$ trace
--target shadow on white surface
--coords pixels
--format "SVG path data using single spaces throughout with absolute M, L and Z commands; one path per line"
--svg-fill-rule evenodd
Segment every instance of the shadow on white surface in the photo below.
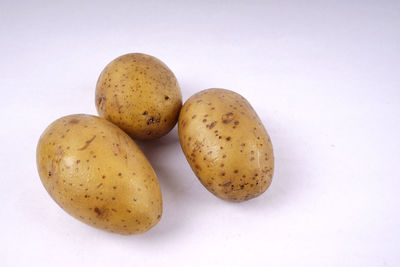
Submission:
M 302 162 L 302 164 L 297 164 L 298 160 L 304 154 L 297 150 L 302 146 L 296 145 L 296 141 L 300 143 L 299 136 L 299 132 L 295 137 L 296 132 L 295 129 L 290 130 L 285 128 L 276 120 L 272 119 L 272 114 L 266 118 L 260 118 L 268 132 L 271 138 L 274 154 L 275 162 L 273 179 L 269 188 L 261 196 L 239 204 L 239 207 L 243 206 L 247 209 L 257 210 L 262 211 L 274 212 L 284 207 L 289 206 L 295 202 L 297 198 L 304 194 L 304 180 L 306 169 L 305 158 Z
M 158 225 L 141 235 L 135 237 L 134 239 L 147 239 L 153 241 L 156 239 L 162 239 L 169 235 L 173 234 L 184 226 L 185 220 L 188 210 L 187 199 L 191 198 L 187 189 L 188 180 L 185 174 L 182 170 L 182 162 L 184 158 L 183 154 L 180 150 L 179 139 L 176 126 L 170 133 L 163 137 L 152 141 L 145 141 L 135 140 L 150 162 L 157 175 L 160 184 L 163 197 L 163 215 L 161 220 Z

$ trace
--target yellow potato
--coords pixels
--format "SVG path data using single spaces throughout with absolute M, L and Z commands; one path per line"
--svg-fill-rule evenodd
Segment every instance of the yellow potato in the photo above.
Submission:
M 102 72 L 97 82 L 95 100 L 96 98 L 96 107 L 99 115 L 114 123 L 134 138 L 142 139 L 146 140 L 158 138 L 166 134 L 173 128 L 177 121 L 180 109 L 182 105 L 182 98 L 180 88 L 174 75 L 168 67 L 162 62 L 156 58 L 148 55 L 137 53 L 122 55 L 109 63 Z
M 207 89 L 194 95 L 186 101 L 180 113 L 178 127 L 180 143 L 183 151 L 192 169 L 200 181 L 208 190 L 221 199 L 237 202 L 244 201 L 259 196 L 269 187 L 273 175 L 274 159 L 271 141 L 261 121 L 254 110 L 245 98 L 235 92 L 223 89 Z
M 104 119 L 94 116 L 80 114 L 67 116 L 59 119 L 52 123 L 43 133 L 38 143 L 37 150 L 37 166 L 42 183 L 55 202 L 71 215 L 89 225 L 108 231 L 121 234 L 138 234 L 146 231 L 159 222 L 162 214 L 162 196 L 157 178 L 150 164 L 142 152 L 131 138 L 116 126 Z

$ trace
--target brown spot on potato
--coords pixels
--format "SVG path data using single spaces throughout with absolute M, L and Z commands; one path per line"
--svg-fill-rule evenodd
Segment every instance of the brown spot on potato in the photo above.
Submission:
M 147 120 L 146 124 L 149 125 L 155 123 L 155 118 L 153 116 L 149 116 L 151 117 L 147 118 Z
M 222 121 L 224 124 L 228 124 L 229 123 L 233 120 L 234 114 L 231 112 L 227 113 L 222 116 Z
M 97 104 L 100 110 L 103 110 L 104 108 L 105 103 L 106 99 L 107 98 L 103 95 L 105 94 L 100 94 L 102 95 L 98 98 L 98 102 Z
M 87 148 L 96 137 L 96 135 L 93 135 L 93 137 L 85 142 L 84 146 L 83 146 L 77 150 L 83 150 L 87 149 Z
M 223 181 L 225 182 L 221 185 L 225 187 L 230 185 L 232 181 L 230 179 L 225 181 Z
M 213 121 L 212 123 L 208 125 L 208 127 L 210 130 L 216 126 L 217 122 L 218 121 Z
M 97 206 L 96 208 L 95 206 L 94 211 L 97 215 L 99 217 L 100 217 L 104 214 L 103 213 Z

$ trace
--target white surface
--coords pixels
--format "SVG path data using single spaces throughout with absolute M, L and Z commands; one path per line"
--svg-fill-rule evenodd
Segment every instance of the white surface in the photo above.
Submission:
M 0 240 L 0 266 L 370 266 L 400 266 L 400 184 L 399 180 L 400 144 L 400 1 L 219 1 L 137 1 L 115 2 L 111 1 L 83 2 L 66 1 L 0 1 L 0 52 L 1 119 Z M 185 100 L 197 91 L 211 87 L 221 87 L 234 90 L 248 99 L 262 119 L 273 140 L 276 162 L 274 180 L 268 191 L 259 198 L 240 204 L 228 203 L 218 199 L 204 189 L 193 174 L 180 149 L 176 128 L 166 137 L 154 142 L 141 145 L 158 174 L 164 198 L 164 212 L 161 223 L 147 233 L 137 236 L 119 236 L 91 228 L 69 216 L 53 202 L 42 186 L 36 170 L 35 151 L 38 138 L 47 125 L 59 117 L 75 113 L 96 114 L 94 103 L 95 82 L 102 68 L 115 57 L 128 52 L 144 52 L 160 58 L 174 71 L 180 83 Z

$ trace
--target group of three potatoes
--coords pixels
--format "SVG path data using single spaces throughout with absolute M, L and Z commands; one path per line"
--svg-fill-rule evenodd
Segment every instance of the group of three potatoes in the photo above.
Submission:
M 244 201 L 262 194 L 270 185 L 273 174 L 274 158 L 270 139 L 261 121 L 247 100 L 233 91 L 222 89 L 208 89 L 195 94 L 182 105 L 182 96 L 176 77 L 165 64 L 156 58 L 145 54 L 134 53 L 124 55 L 110 62 L 101 73 L 96 86 L 96 107 L 100 117 L 80 114 L 63 117 L 53 122 L 41 135 L 37 148 L 37 166 L 42 183 L 52 198 L 68 213 L 87 224 L 107 231 L 122 234 L 138 234 L 146 231 L 159 222 L 162 215 L 162 196 L 158 180 L 151 165 L 133 139 L 151 140 L 167 134 L 178 121 L 178 130 L 181 147 L 192 169 L 200 181 L 208 190 L 221 199 L 236 202 Z

